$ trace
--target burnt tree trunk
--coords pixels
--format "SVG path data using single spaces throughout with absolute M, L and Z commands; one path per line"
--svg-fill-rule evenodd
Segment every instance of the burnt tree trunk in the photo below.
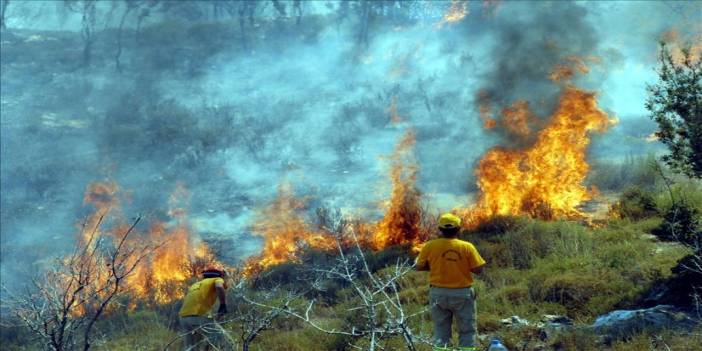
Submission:
M 117 38 L 117 51 L 115 55 L 115 65 L 118 72 L 122 74 L 122 70 L 120 60 L 121 55 L 122 51 L 122 35 L 125 21 L 130 12 L 133 10 L 133 6 L 127 2 L 125 11 L 122 15 L 118 29 Z

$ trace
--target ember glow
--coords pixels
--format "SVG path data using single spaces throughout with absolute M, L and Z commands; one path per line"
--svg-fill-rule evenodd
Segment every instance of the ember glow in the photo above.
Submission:
M 612 122 L 604 112 L 598 107 L 595 94 L 568 85 L 563 89 L 558 105 L 550 119 L 549 125 L 539 132 L 533 145 L 524 149 L 516 150 L 498 147 L 488 151 L 480 161 L 476 170 L 477 182 L 480 192 L 477 205 L 464 213 L 468 225 L 475 225 L 480 221 L 495 215 L 526 215 L 537 218 L 547 219 L 580 216 L 577 206 L 592 197 L 593 192 L 582 185 L 590 168 L 585 159 L 591 132 L 604 132 Z
M 556 64 L 553 68 L 549 77 L 552 81 L 559 82 L 564 81 L 568 81 L 573 78 L 577 74 L 587 74 L 589 71 L 589 69 L 582 58 L 575 56 L 571 55 L 566 58 L 565 63 Z

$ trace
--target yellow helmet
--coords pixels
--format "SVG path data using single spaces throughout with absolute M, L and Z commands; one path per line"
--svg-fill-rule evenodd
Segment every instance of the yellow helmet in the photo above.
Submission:
M 461 219 L 457 216 L 451 213 L 446 213 L 441 215 L 438 221 L 438 227 L 444 229 L 459 228 L 461 224 Z

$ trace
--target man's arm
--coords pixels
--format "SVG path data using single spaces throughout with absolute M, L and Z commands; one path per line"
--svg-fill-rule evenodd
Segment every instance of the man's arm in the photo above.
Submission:
M 216 284 L 215 282 L 215 288 L 220 303 L 219 308 L 217 314 L 222 315 L 227 313 L 226 298 L 226 292 L 222 283 L 217 282 Z
M 430 267 L 429 266 L 428 253 L 429 247 L 429 243 L 425 243 L 422 247 L 419 254 L 416 259 L 415 264 L 415 269 L 418 271 L 429 271 Z
M 481 256 L 473 244 L 467 242 L 468 258 L 468 262 L 471 272 L 477 275 L 482 274 L 486 262 Z

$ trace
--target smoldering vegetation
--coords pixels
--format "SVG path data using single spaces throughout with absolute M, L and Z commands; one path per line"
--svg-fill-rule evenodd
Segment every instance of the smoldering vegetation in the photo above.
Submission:
M 387 163 L 378 157 L 391 153 L 395 141 L 410 127 L 418 135 L 415 151 L 420 166 L 419 185 L 422 191 L 433 196 L 437 208 L 447 209 L 463 203 L 465 194 L 474 191 L 473 167 L 479 156 L 496 143 L 508 142 L 503 134 L 483 130 L 476 95 L 484 90 L 498 109 L 521 99 L 529 101 L 539 116 L 547 116 L 559 86 L 547 78 L 552 66 L 572 56 L 607 56 L 618 49 L 603 39 L 604 30 L 593 24 L 605 9 L 573 3 L 545 4 L 504 4 L 487 7 L 480 3 L 466 3 L 466 17 L 454 23 L 441 23 L 450 2 L 301 2 L 281 2 L 283 10 L 266 2 L 179 2 L 129 9 L 120 2 L 98 4 L 92 23 L 81 22 L 81 7 L 49 3 L 12 3 L 3 11 L 2 52 L 2 274 L 32 267 L 14 262 L 41 262 L 72 242 L 76 222 L 91 210 L 81 204 L 85 187 L 93 181 L 116 180 L 125 196 L 123 212 L 128 215 L 142 213 L 155 218 L 167 218 L 169 195 L 179 183 L 189 190 L 187 207 L 195 230 L 205 238 L 228 239 L 244 243 L 228 250 L 231 261 L 256 252 L 258 244 L 248 233 L 252 211 L 271 200 L 280 181 L 289 180 L 298 194 L 309 198 L 312 204 L 359 210 L 371 217 L 378 217 L 377 204 L 388 195 Z M 616 159 L 623 155 L 657 150 L 643 139 L 652 129 L 631 134 L 626 127 L 613 137 L 602 136 L 593 144 L 593 155 Z M 579 83 L 608 95 L 604 87 L 591 82 L 606 82 L 606 60 Z M 668 20 L 661 20 L 650 33 L 667 29 Z M 622 134 L 631 140 L 620 144 Z

